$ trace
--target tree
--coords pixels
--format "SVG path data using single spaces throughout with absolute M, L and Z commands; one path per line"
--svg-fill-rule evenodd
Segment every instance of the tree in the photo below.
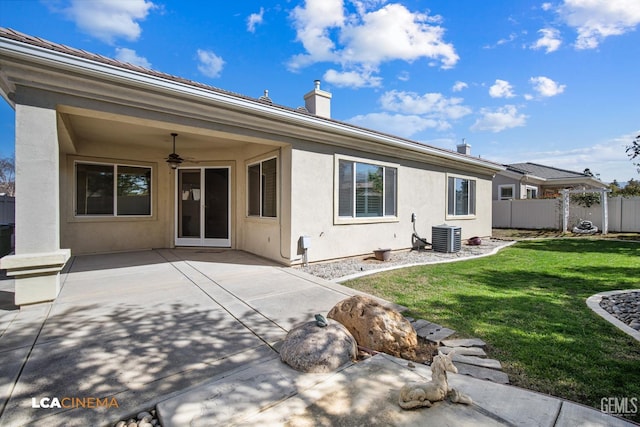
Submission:
M 632 143 L 632 144 L 626 147 L 626 152 L 632 161 L 636 159 L 638 159 L 638 161 L 633 163 L 638 167 L 638 173 L 640 173 L 640 135 L 638 135 Z
M 3 193 L 9 196 L 15 196 L 15 160 L 13 156 L 12 157 L 0 158 L 0 193 Z
M 620 185 L 616 179 L 615 179 L 608 185 L 608 189 L 612 192 L 610 192 L 610 197 L 614 197 L 620 195 L 621 189 Z
M 621 189 L 620 195 L 627 197 L 640 196 L 640 181 L 637 181 L 633 179 L 632 178 L 622 190 Z

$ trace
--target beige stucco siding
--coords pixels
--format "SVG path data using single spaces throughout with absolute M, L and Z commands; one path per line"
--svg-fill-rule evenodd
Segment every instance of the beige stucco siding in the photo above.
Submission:
M 298 236 L 311 236 L 311 243 L 308 253 L 309 261 L 323 260 L 370 253 L 377 248 L 403 249 L 410 248 L 413 230 L 411 220 L 412 212 L 418 216 L 416 227 L 419 235 L 431 242 L 431 227 L 445 223 L 462 227 L 463 238 L 474 236 L 487 236 L 491 234 L 491 177 L 474 175 L 427 164 L 348 150 L 339 150 L 329 146 L 311 147 L 301 144 L 292 152 L 292 194 L 291 251 L 296 254 Z M 364 161 L 381 162 L 397 167 L 397 217 L 378 222 L 374 219 L 368 222 L 346 224 L 336 218 L 334 213 L 335 203 L 335 174 L 336 156 L 346 156 Z M 446 184 L 448 173 L 475 179 L 477 187 L 476 215 L 470 219 L 448 219 L 446 215 Z M 299 262 L 299 256 L 294 262 Z
M 156 141 L 142 139 L 131 145 L 119 144 L 114 134 L 112 144 L 88 140 L 77 140 L 72 153 L 63 150 L 60 154 L 61 232 L 61 246 L 72 249 L 74 254 L 103 253 L 175 246 L 175 218 L 176 200 L 175 189 L 176 171 L 171 170 L 164 160 L 172 147 L 160 138 Z M 184 133 L 179 134 L 177 151 L 185 160 L 181 167 L 186 168 L 217 167 L 228 167 L 230 171 L 231 187 L 231 248 L 246 250 L 269 258 L 278 259 L 280 252 L 280 219 L 257 219 L 246 217 L 246 167 L 250 162 L 271 156 L 282 157 L 274 145 L 239 142 L 235 144 L 213 138 L 200 138 L 196 141 L 185 142 L 194 135 Z M 152 171 L 152 215 L 143 217 L 81 216 L 75 214 L 75 162 L 113 164 L 150 167 Z

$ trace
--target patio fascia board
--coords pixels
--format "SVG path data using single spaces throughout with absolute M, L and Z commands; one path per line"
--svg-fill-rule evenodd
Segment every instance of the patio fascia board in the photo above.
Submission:
M 588 185 L 597 188 L 607 188 L 606 184 L 594 178 L 580 177 L 573 178 L 569 178 L 547 179 L 545 185 L 549 186 L 574 185 Z
M 462 169 L 471 168 L 481 173 L 492 174 L 504 170 L 504 166 L 478 158 L 461 155 L 455 152 L 425 145 L 412 141 L 345 124 L 335 120 L 322 118 L 282 107 L 264 104 L 260 102 L 209 89 L 204 89 L 184 83 L 79 57 L 10 39 L 0 39 L 0 57 L 13 58 L 17 64 L 35 64 L 46 69 L 54 69 L 64 73 L 70 72 L 88 78 L 111 82 L 120 85 L 124 84 L 155 93 L 163 93 L 169 100 L 177 96 L 214 107 L 231 110 L 257 118 L 267 119 L 270 125 L 268 129 L 261 129 L 276 134 L 283 134 L 282 124 L 285 124 L 294 137 L 332 145 L 339 145 L 367 149 L 386 154 L 392 152 L 394 156 Z M 50 76 L 47 82 L 29 82 L 36 87 L 41 83 L 50 85 Z M 251 123 L 244 122 L 248 127 Z

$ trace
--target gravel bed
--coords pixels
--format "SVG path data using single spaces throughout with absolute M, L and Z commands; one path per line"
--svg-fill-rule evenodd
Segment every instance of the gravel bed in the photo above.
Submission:
M 463 243 L 460 251 L 455 253 L 449 253 L 435 252 L 431 250 L 409 250 L 392 252 L 389 261 L 377 261 L 373 254 L 364 256 L 354 257 L 328 262 L 316 263 L 305 266 L 294 267 L 315 276 L 334 281 L 339 281 L 347 277 L 371 271 L 420 264 L 428 264 L 472 257 L 488 254 L 498 248 L 506 247 L 514 242 L 487 238 L 482 240 L 481 245 L 470 245 Z
M 619 320 L 623 322 L 635 330 L 640 331 L 640 292 L 633 291 L 631 292 L 618 294 L 610 296 L 603 296 L 599 305 Z

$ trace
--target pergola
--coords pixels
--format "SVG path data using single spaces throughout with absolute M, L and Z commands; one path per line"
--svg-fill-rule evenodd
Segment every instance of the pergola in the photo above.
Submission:
M 570 194 L 587 193 L 600 193 L 601 197 L 602 215 L 602 234 L 605 235 L 608 233 L 608 200 L 606 194 L 612 190 L 601 188 L 599 189 L 588 189 L 578 190 L 576 189 L 572 190 L 566 189 L 559 191 L 562 195 L 563 228 L 563 232 L 568 232 L 568 228 L 570 204 Z

